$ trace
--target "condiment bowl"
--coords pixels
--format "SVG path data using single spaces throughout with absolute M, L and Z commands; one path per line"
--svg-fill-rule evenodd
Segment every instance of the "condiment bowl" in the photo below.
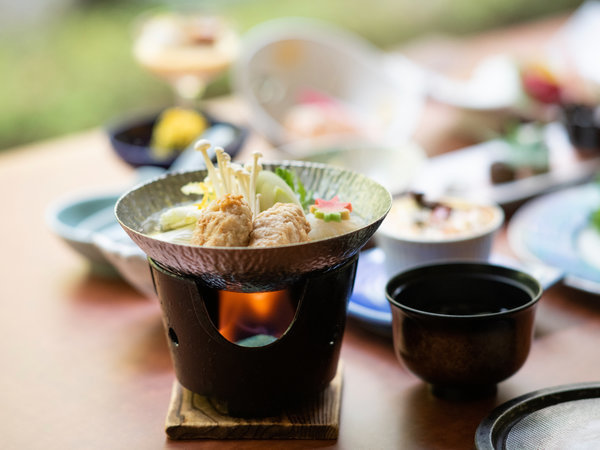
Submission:
M 397 356 L 407 369 L 432 386 L 433 395 L 453 399 L 464 399 L 495 394 L 497 383 L 515 374 L 527 359 L 532 341 L 536 306 L 542 292 L 539 282 L 528 274 L 509 268 L 483 263 L 454 262 L 453 263 L 426 265 L 401 273 L 391 279 L 386 286 L 386 296 L 391 306 L 394 348 Z
M 468 208 L 478 209 L 483 217 L 480 224 L 471 223 L 470 229 L 444 235 L 428 234 L 425 229 L 415 234 L 402 229 L 402 225 L 396 221 L 405 219 L 409 212 L 403 210 L 401 206 L 403 198 L 395 198 L 390 212 L 375 235 L 375 242 L 383 251 L 385 255 L 384 266 L 386 273 L 389 277 L 409 268 L 429 263 L 447 261 L 488 261 L 495 235 L 504 222 L 504 211 L 496 204 L 481 204 L 461 199 L 443 199 L 442 204 L 449 205 L 454 209 L 464 211 Z M 424 223 L 423 228 L 429 226 Z
M 113 149 L 120 158 L 133 167 L 154 166 L 168 169 L 181 152 L 176 152 L 162 159 L 155 156 L 152 150 L 151 144 L 152 132 L 160 113 L 156 112 L 143 115 L 120 118 L 108 125 L 106 131 Z M 238 153 L 244 144 L 248 131 L 231 123 L 222 121 L 203 112 L 201 113 L 207 120 L 211 128 L 218 125 L 228 127 L 231 131 L 231 138 L 223 146 L 225 151 L 232 157 Z

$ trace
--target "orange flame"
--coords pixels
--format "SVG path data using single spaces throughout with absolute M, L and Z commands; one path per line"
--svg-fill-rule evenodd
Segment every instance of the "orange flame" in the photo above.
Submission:
M 284 333 L 294 317 L 294 311 L 288 290 L 279 291 L 254 293 L 243 293 L 224 291 L 219 291 L 219 331 L 228 341 L 236 343 L 243 339 L 259 334 L 263 334 L 279 338 Z

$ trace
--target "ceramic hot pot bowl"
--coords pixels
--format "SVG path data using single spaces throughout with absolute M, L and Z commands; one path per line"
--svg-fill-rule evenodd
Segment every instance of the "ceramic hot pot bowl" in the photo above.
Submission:
M 283 167 L 295 172 L 306 188 L 322 198 L 331 198 L 336 195 L 353 204 L 353 211 L 364 219 L 364 226 L 352 232 L 329 238 L 302 243 L 262 248 L 222 247 L 203 247 L 170 243 L 153 238 L 144 232 L 149 218 L 165 208 L 195 199 L 183 194 L 179 188 L 188 183 L 203 180 L 207 174 L 205 170 L 168 174 L 134 188 L 122 196 L 118 201 L 115 208 L 117 219 L 134 242 L 151 258 L 172 271 L 184 275 L 195 275 L 211 288 L 243 292 L 257 292 L 283 289 L 309 273 L 338 266 L 356 254 L 374 233 L 391 207 L 391 195 L 383 186 L 363 175 L 335 167 L 317 163 L 292 161 L 284 161 L 276 164 L 262 163 L 264 169 Z

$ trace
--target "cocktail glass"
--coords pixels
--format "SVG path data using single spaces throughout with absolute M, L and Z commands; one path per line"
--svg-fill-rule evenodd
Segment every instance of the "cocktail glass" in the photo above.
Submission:
M 140 65 L 155 75 L 167 81 L 173 88 L 178 106 L 187 107 L 196 107 L 208 84 L 226 71 L 237 56 L 239 38 L 231 23 L 222 16 L 208 12 L 179 12 L 154 12 L 141 16 L 136 23 L 133 49 L 134 57 Z

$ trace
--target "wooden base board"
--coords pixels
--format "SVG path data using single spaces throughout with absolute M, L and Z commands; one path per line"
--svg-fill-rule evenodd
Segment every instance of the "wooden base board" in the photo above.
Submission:
M 329 440 L 338 438 L 342 385 L 342 365 L 340 361 L 336 375 L 328 387 L 310 403 L 301 407 L 284 411 L 278 416 L 255 419 L 236 418 L 219 413 L 212 405 L 208 398 L 191 392 L 175 381 L 166 422 L 166 432 L 169 438 L 177 440 L 194 439 L 301 439 Z

